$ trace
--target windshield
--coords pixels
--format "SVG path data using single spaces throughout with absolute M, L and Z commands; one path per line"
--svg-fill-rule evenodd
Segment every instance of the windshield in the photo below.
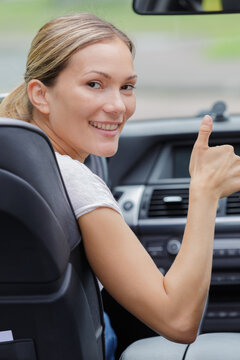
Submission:
M 132 119 L 148 119 L 157 118 L 194 116 L 210 109 L 216 101 L 225 101 L 228 113 L 239 113 L 240 82 L 239 77 L 240 43 L 240 31 L 239 24 L 240 14 L 167 16 L 139 16 L 132 11 L 132 0 L 7 0 L 0 1 L 0 93 L 7 93 L 23 81 L 25 63 L 30 42 L 38 29 L 51 18 L 64 14 L 78 11 L 91 12 L 111 22 L 124 31 L 131 37 L 136 47 L 135 66 L 138 77 L 138 82 L 136 87 L 137 103 L 137 109 Z

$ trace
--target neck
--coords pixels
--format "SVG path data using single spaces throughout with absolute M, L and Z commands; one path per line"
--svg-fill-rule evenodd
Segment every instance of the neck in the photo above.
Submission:
M 79 153 L 74 149 L 63 141 L 62 140 L 54 131 L 51 127 L 49 121 L 49 120 L 42 116 L 43 117 L 34 115 L 33 118 L 30 122 L 32 124 L 40 128 L 49 138 L 55 151 L 62 155 L 69 155 L 70 157 L 83 163 L 88 155 L 87 153 L 85 157 L 83 155 Z

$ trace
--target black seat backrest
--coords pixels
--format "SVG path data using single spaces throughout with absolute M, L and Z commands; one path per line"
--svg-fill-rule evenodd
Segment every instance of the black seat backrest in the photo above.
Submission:
M 104 356 L 103 321 L 101 299 L 96 279 L 91 270 L 86 259 L 79 230 L 56 160 L 54 151 L 48 138 L 42 131 L 28 123 L 17 120 L 0 118 L 0 283 L 0 331 L 12 330 L 14 341 L 0 344 L 0 359 L 15 360 L 64 360 L 68 359 L 75 360 L 102 360 Z

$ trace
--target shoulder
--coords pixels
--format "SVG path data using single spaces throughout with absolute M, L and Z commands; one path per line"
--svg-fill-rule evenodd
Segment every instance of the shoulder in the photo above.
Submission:
M 83 176 L 90 176 L 90 177 L 94 175 L 91 171 L 91 170 L 86 167 L 88 166 L 86 166 L 80 162 L 71 158 L 70 156 L 66 155 L 62 155 L 58 153 L 56 153 L 56 156 L 61 172 L 71 173 L 76 173 Z
M 109 190 L 106 184 L 100 177 L 95 174 L 85 165 L 77 160 L 72 159 L 69 155 L 61 155 L 57 153 L 56 154 L 57 159 L 64 181 L 68 183 L 65 185 L 70 185 L 84 188 L 99 187 L 105 189 Z
M 75 211 L 76 216 L 78 217 L 84 213 L 88 212 L 99 207 L 110 207 L 116 210 L 121 213 L 117 203 L 114 198 L 110 190 L 106 184 L 101 178 L 96 175 L 86 166 L 78 161 L 73 159 L 67 155 L 61 155 L 56 153 L 57 160 L 63 177 L 64 182 Z

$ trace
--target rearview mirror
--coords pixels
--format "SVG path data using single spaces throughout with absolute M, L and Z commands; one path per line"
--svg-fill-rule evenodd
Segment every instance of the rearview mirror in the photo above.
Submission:
M 240 12 L 240 0 L 133 0 L 133 7 L 135 12 L 139 14 L 146 15 L 171 15 L 192 14 L 196 14 L 229 13 L 236 13 Z

